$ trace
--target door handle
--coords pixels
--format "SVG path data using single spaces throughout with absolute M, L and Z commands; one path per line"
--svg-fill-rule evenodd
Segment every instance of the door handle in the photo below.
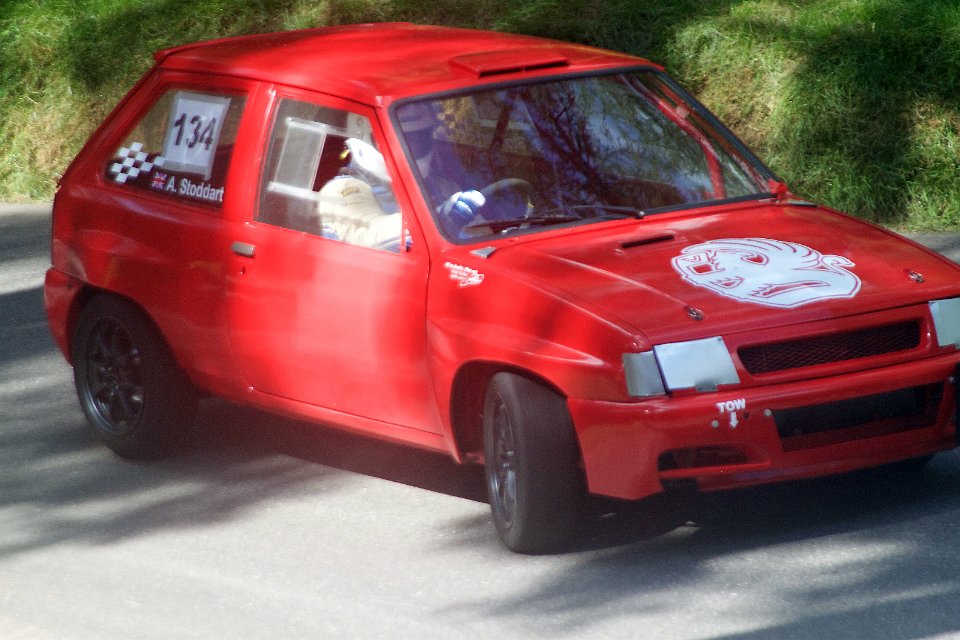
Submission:
M 240 241 L 234 241 L 231 246 L 232 252 L 242 257 L 253 258 L 256 252 L 256 247 L 252 244 Z

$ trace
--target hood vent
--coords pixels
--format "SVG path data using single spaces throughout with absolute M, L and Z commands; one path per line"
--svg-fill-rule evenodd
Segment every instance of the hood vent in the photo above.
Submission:
M 620 248 L 625 250 L 656 243 L 673 240 L 676 236 L 676 234 L 672 232 L 665 232 L 659 234 L 637 238 L 623 242 L 620 246 Z

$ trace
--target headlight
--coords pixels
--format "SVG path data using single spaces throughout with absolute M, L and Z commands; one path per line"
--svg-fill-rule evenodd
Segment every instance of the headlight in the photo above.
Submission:
M 929 306 L 933 320 L 939 347 L 951 345 L 960 346 L 960 298 L 930 301 Z
M 624 354 L 623 359 L 628 391 L 634 397 L 645 397 L 664 394 L 667 389 L 671 391 L 689 389 L 700 391 L 715 391 L 721 384 L 738 384 L 740 380 L 730 354 L 721 336 L 697 340 L 655 346 L 652 352 Z

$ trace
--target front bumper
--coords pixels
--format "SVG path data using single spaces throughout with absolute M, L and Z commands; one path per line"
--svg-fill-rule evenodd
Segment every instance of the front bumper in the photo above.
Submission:
M 956 447 L 956 382 L 959 352 L 892 366 L 818 379 L 629 403 L 567 399 L 581 446 L 589 492 L 624 499 L 639 499 L 659 492 L 672 483 L 696 484 L 701 490 L 715 490 L 840 473 L 931 454 Z

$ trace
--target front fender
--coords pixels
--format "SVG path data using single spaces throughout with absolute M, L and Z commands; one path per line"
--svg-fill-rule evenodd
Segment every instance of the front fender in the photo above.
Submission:
M 486 381 L 497 371 L 511 370 L 538 380 L 568 398 L 584 398 L 617 402 L 629 402 L 622 364 L 622 352 L 636 348 L 637 337 L 618 325 L 568 300 L 558 293 L 533 286 L 519 278 L 489 270 L 477 285 L 464 287 L 450 278 L 432 279 L 429 292 L 427 336 L 435 394 L 444 429 L 455 450 L 461 452 L 475 450 L 475 432 L 478 427 Z

